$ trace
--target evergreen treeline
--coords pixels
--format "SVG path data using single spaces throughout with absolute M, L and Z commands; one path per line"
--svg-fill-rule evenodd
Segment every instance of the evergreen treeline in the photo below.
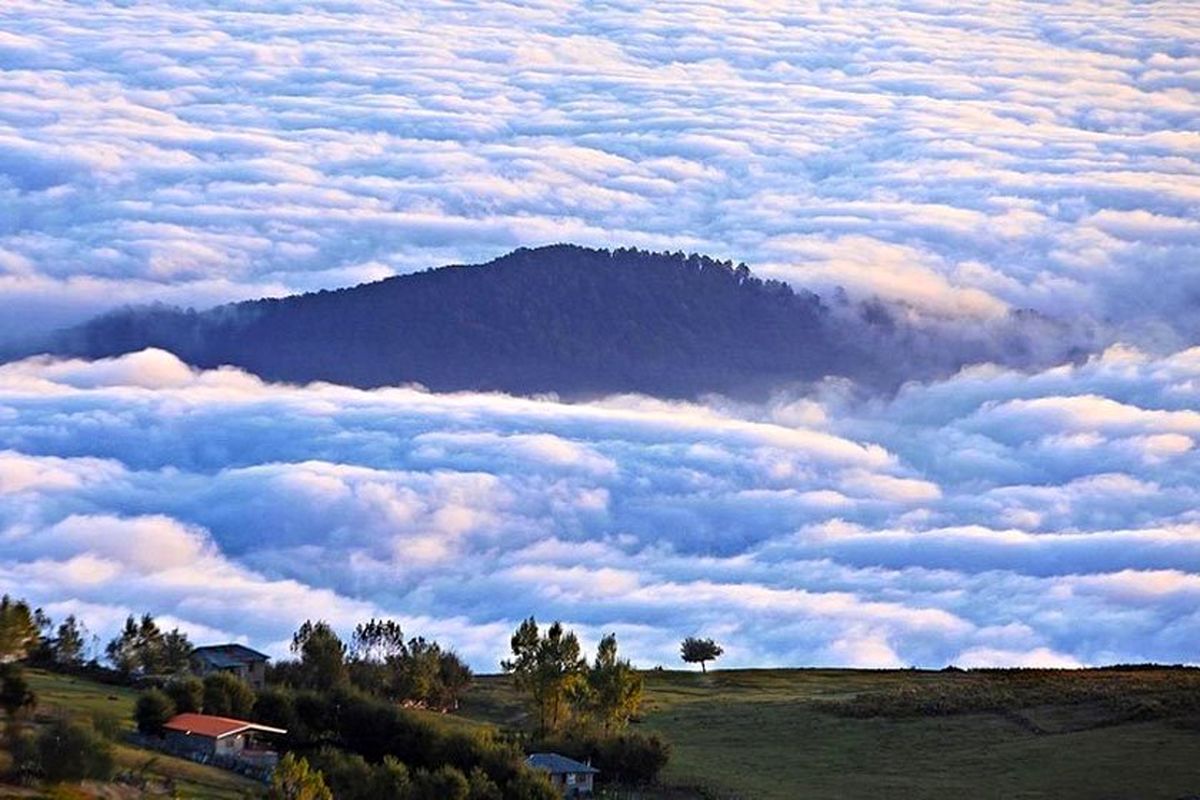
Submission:
M 965 364 L 986 361 L 1026 366 L 1047 359 L 1040 349 L 1055 341 L 1054 363 L 1071 355 L 1065 334 L 1045 330 L 1054 324 L 1030 312 L 1018 312 L 995 327 L 911 325 L 906 312 L 877 302 L 851 303 L 840 293 L 830 302 L 777 281 L 756 279 L 747 267 L 694 254 L 648 252 L 635 249 L 599 250 L 556 244 L 536 249 L 520 249 L 485 265 L 445 267 L 341 290 L 231 304 L 200 313 L 159 306 L 117 311 L 55 336 L 48 344 L 23 350 L 98 358 L 153 347 L 167 349 L 196 366 L 237 365 L 268 379 L 302 383 L 317 380 L 367 387 L 418 382 L 436 391 L 497 390 L 521 394 L 555 392 L 571 398 L 626 392 L 686 398 L 710 392 L 759 397 L 782 386 L 808 383 L 832 375 L 888 390 L 907 380 L 950 374 Z

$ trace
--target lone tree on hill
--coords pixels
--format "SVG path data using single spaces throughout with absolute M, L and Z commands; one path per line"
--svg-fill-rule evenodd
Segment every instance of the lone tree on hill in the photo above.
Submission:
M 702 672 L 706 672 L 705 661 L 717 659 L 723 653 L 723 648 L 712 639 L 700 639 L 693 637 L 687 637 L 681 644 L 681 659 L 687 663 L 700 663 Z

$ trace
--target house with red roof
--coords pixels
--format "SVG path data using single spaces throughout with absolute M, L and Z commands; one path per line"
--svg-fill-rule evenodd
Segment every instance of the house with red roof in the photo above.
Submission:
M 267 737 L 287 734 L 286 730 L 238 719 L 195 713 L 183 713 L 172 718 L 164 724 L 164 745 L 172 752 L 200 761 L 230 766 L 241 765 L 272 770 L 278 760 L 278 755 L 268 744 Z

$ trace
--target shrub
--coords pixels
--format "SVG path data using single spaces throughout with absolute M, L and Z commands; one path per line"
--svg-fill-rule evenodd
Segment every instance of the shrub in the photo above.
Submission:
M 291 693 L 275 687 L 270 687 L 260 692 L 256 697 L 252 716 L 255 721 L 290 731 L 294 731 L 298 723 L 296 712 Z
M 507 785 L 505 793 L 506 800 L 559 800 L 560 794 L 552 785 L 547 775 L 525 768 L 514 775 Z
M 11 759 L 10 777 L 13 782 L 20 784 L 29 784 L 41 777 L 42 772 L 38 738 L 31 730 L 19 730 L 11 734 L 8 742 L 8 746 Z
M 98 733 L 110 741 L 117 741 L 121 736 L 123 727 L 121 718 L 116 714 L 110 711 L 104 710 L 96 710 L 91 715 L 91 721 L 93 726 Z
M 171 699 L 177 713 L 191 713 L 200 712 L 204 706 L 205 685 L 199 678 L 192 676 L 174 678 L 165 685 L 164 690 Z
M 373 800 L 380 796 L 374 793 L 374 770 L 361 755 L 348 753 L 329 747 L 325 747 L 309 756 L 310 766 L 322 774 L 328 787 L 338 800 Z
M 239 718 L 245 718 L 252 713 L 255 701 L 255 695 L 252 688 L 244 681 L 229 673 L 218 672 L 205 677 L 203 681 L 203 707 L 206 714 Z
M 0 664 L 0 707 L 11 719 L 24 710 L 36 706 L 36 696 L 30 688 L 21 669 L 16 664 Z
M 149 735 L 159 735 L 167 721 L 175 715 L 175 708 L 170 697 L 160 689 L 150 689 L 141 693 L 135 705 L 134 718 L 139 732 Z
M 407 798 L 411 790 L 411 780 L 409 772 L 405 765 L 393 757 L 387 755 L 376 768 L 372 777 L 371 789 L 373 798 Z
M 470 787 L 466 777 L 458 770 L 448 765 L 444 765 L 432 771 L 420 770 L 415 774 L 411 793 L 413 800 L 468 800 Z
M 469 800 L 504 800 L 503 792 L 499 788 L 480 767 L 475 767 L 468 777 L 469 790 L 468 794 Z
M 80 781 L 90 779 L 105 781 L 111 778 L 115 766 L 112 745 L 87 724 L 76 720 L 59 719 L 44 729 L 38 736 L 37 747 L 41 771 L 46 780 L 52 783 Z
M 311 769 L 309 763 L 303 758 L 298 758 L 289 752 L 280 761 L 272 776 L 271 784 L 266 796 L 268 800 L 333 800 L 333 795 L 324 780 L 322 773 Z

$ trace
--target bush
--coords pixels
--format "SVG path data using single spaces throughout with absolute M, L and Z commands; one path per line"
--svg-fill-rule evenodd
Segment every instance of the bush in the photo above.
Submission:
M 206 714 L 239 718 L 246 718 L 252 713 L 255 701 L 254 691 L 246 682 L 229 673 L 218 672 L 205 677 L 203 681 L 203 707 Z
M 192 676 L 174 678 L 166 684 L 164 688 L 165 693 L 171 698 L 177 713 L 194 713 L 199 712 L 203 709 L 205 688 L 204 684 L 199 678 Z
M 110 741 L 115 741 L 120 738 L 123 730 L 122 720 L 118 715 L 110 711 L 104 710 L 97 710 L 91 714 L 91 722 L 96 731 L 105 738 Z
M 159 689 L 150 689 L 141 693 L 135 705 L 134 718 L 139 732 L 149 735 L 157 735 L 161 734 L 164 724 L 175 715 L 175 708 L 170 697 Z
M 378 796 L 374 790 L 374 769 L 361 755 L 347 753 L 330 747 L 325 747 L 308 757 L 310 766 L 322 774 L 328 787 L 338 800 L 375 800 Z
M 38 738 L 31 730 L 19 730 L 12 734 L 8 742 L 11 764 L 9 776 L 12 782 L 25 785 L 33 782 L 42 776 L 42 772 Z
M 298 722 L 295 708 L 291 694 L 279 688 L 269 687 L 257 695 L 254 706 L 252 717 L 254 721 L 291 731 L 295 730 Z
M 111 778 L 114 768 L 113 746 L 88 725 L 76 720 L 59 719 L 43 730 L 38 736 L 37 747 L 42 776 L 50 783 L 73 782 L 90 779 L 105 781 Z
M 432 771 L 419 770 L 414 777 L 411 795 L 414 800 L 469 800 L 470 785 L 462 772 L 448 765 L 444 765 Z
M 373 798 L 408 798 L 411 791 L 411 780 L 408 769 L 404 764 L 393 757 L 387 755 L 375 769 L 372 779 L 371 789 Z
M 517 773 L 507 785 L 505 793 L 506 800 L 559 800 L 561 796 L 551 783 L 547 775 L 526 768 Z
M 29 686 L 20 667 L 14 664 L 0 664 L 0 707 L 11 719 L 24 710 L 32 708 L 36 705 L 36 696 Z
M 272 776 L 271 784 L 266 795 L 267 800 L 333 800 L 333 795 L 327 786 L 320 771 L 312 770 L 305 758 L 297 758 L 289 752 L 280 761 Z

